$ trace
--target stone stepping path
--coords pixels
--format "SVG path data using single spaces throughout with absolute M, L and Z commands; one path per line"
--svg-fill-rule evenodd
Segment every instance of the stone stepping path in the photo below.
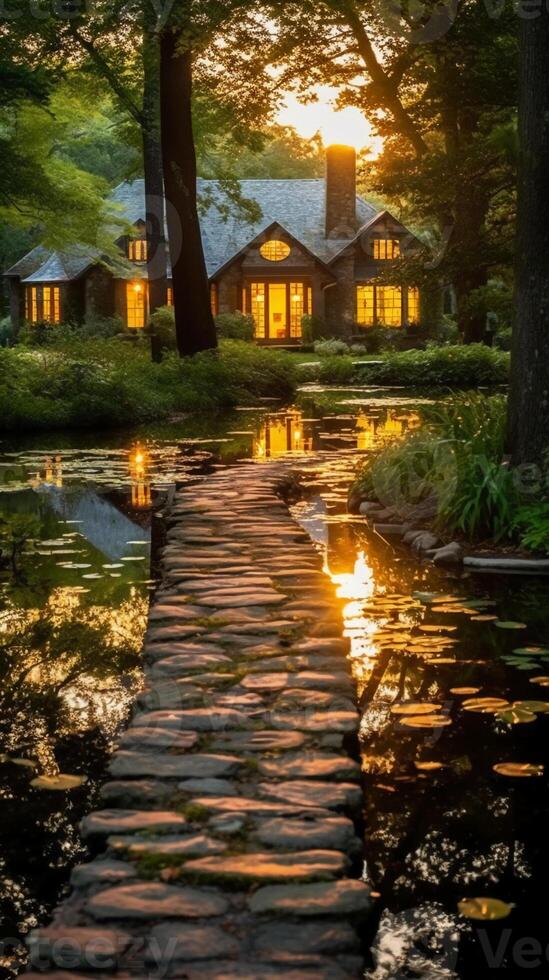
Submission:
M 145 676 L 131 724 L 119 739 L 98 809 L 83 820 L 81 829 L 93 859 L 73 870 L 71 894 L 58 909 L 51 925 L 31 934 L 29 977 L 47 974 L 51 980 L 78 980 L 87 977 L 183 977 L 193 980 L 308 980 L 340 980 L 362 976 L 364 963 L 359 935 L 373 904 L 366 884 L 360 880 L 362 845 L 355 828 L 361 809 L 360 766 L 346 750 L 357 742 L 358 714 L 339 616 L 311 541 L 292 519 L 285 501 L 294 480 L 287 462 L 246 464 L 220 470 L 176 493 L 167 524 L 167 537 L 162 556 L 162 582 L 151 607 L 143 654 Z

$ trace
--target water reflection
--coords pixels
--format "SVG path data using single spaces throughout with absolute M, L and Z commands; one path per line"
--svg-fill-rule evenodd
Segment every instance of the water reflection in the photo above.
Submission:
M 137 509 L 141 509 L 150 508 L 152 501 L 152 497 L 150 471 L 150 461 L 148 451 L 138 443 L 137 445 L 130 450 L 129 457 L 129 471 L 131 483 L 131 506 Z

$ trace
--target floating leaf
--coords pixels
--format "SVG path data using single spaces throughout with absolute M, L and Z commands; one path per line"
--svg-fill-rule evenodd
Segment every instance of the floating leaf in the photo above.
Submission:
M 513 650 L 513 654 L 517 655 L 521 655 L 534 656 L 542 654 L 549 654 L 549 650 L 545 647 L 539 646 L 527 646 L 523 647 L 520 647 Z
M 529 681 L 531 683 L 536 683 L 544 687 L 549 687 L 549 676 L 537 676 L 539 677 L 530 678 Z
M 80 786 L 86 782 L 86 777 L 77 775 L 61 774 L 54 775 L 41 775 L 32 780 L 30 785 L 36 788 L 41 789 L 60 791 L 66 791 Z
M 415 761 L 414 764 L 417 769 L 422 772 L 427 772 L 436 771 L 445 767 L 442 763 L 434 761 L 425 761 Z
M 15 757 L 6 757 L 8 761 L 17 766 L 35 769 L 37 765 L 36 761 L 25 758 Z
M 444 727 L 452 724 L 452 719 L 446 715 L 438 714 L 431 714 L 429 715 L 424 715 L 405 717 L 400 718 L 400 725 L 413 728 L 433 728 Z
M 514 702 L 513 707 L 517 709 L 522 709 L 536 713 L 545 713 L 549 712 L 549 702 L 534 700 L 526 700 Z
M 523 623 L 512 621 L 506 621 L 496 620 L 494 625 L 500 629 L 513 630 L 519 630 L 526 629 L 527 625 Z
M 440 665 L 452 665 L 458 662 L 454 659 L 450 658 L 437 657 L 430 660 L 430 663 Z
M 450 693 L 458 695 L 472 695 L 477 693 L 482 689 L 477 687 L 456 687 L 450 689 Z
M 397 704 L 392 705 L 390 710 L 392 714 L 405 715 L 415 715 L 430 714 L 441 709 L 441 705 L 437 704 L 432 704 L 412 702 Z
M 471 622 L 484 622 L 497 621 L 498 616 L 491 614 L 480 614 L 471 616 Z
M 508 701 L 504 699 L 487 697 L 485 698 L 473 698 L 463 702 L 464 710 L 483 713 L 495 713 L 511 706 Z
M 507 917 L 511 912 L 514 906 L 498 899 L 490 898 L 470 898 L 458 902 L 458 910 L 461 915 L 468 918 L 485 921 L 502 919 Z
M 522 708 L 518 708 L 514 706 L 510 706 L 510 707 L 502 711 L 496 713 L 498 719 L 512 725 L 517 724 L 529 723 L 534 722 L 537 718 L 537 714 Z
M 518 763 L 508 762 L 506 763 L 500 763 L 493 766 L 494 771 L 501 775 L 517 778 L 535 777 L 543 775 L 545 766 L 526 763 Z

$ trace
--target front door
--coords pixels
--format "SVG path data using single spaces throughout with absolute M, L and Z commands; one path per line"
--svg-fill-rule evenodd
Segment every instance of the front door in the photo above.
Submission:
M 269 286 L 269 328 L 268 335 L 270 340 L 284 340 L 287 335 L 287 284 L 283 283 L 271 283 Z

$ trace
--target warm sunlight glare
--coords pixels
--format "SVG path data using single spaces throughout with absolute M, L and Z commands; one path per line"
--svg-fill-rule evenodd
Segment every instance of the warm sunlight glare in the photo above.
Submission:
M 340 110 L 334 109 L 334 99 L 337 94 L 336 90 L 326 86 L 322 86 L 317 89 L 317 102 L 302 105 L 293 94 L 287 94 L 277 120 L 280 124 L 293 126 L 303 138 L 310 138 L 319 132 L 325 145 L 342 144 L 354 146 L 357 151 L 368 148 L 372 157 L 377 157 L 382 149 L 382 141 L 372 133 L 371 126 L 359 110 L 351 107 Z

